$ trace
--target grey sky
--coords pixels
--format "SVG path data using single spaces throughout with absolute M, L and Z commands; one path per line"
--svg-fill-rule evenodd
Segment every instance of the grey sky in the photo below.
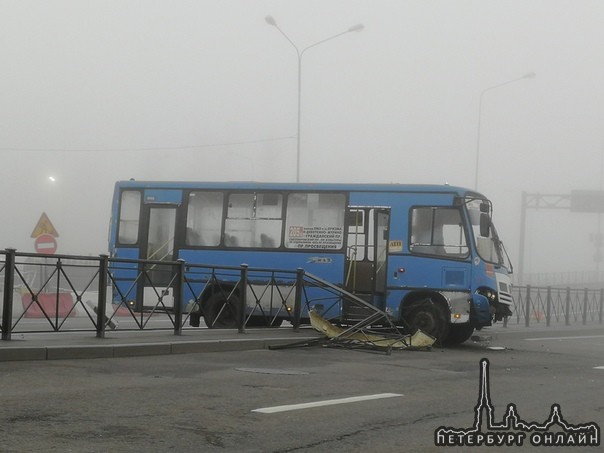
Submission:
M 602 182 L 604 99 L 604 2 L 581 0 L 433 0 L 314 0 L 0 1 L 0 55 L 4 64 L 0 89 L 0 147 L 5 219 L 0 226 L 1 246 L 33 251 L 32 231 L 41 213 L 46 211 L 60 234 L 60 253 L 95 254 L 105 252 L 112 184 L 119 179 L 291 181 L 295 180 L 297 65 L 295 50 L 263 17 L 271 14 L 300 49 L 363 22 L 363 32 L 347 34 L 309 50 L 303 58 L 301 180 L 316 182 L 448 183 L 468 187 L 474 186 L 479 97 L 483 89 L 535 72 L 537 78 L 518 81 L 485 93 L 481 118 L 479 188 L 495 203 L 495 221 L 513 259 L 517 257 L 521 192 L 568 193 L 574 189 L 600 189 Z M 528 222 L 527 272 L 594 269 L 589 235 L 596 227 L 596 216 L 531 211 Z M 58 180 L 52 185 L 47 179 L 52 173 Z

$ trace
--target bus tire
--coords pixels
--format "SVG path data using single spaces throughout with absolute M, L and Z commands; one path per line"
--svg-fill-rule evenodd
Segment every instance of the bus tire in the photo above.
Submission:
M 238 328 L 238 322 L 240 309 L 240 299 L 236 294 L 232 294 L 227 304 L 227 300 L 224 294 L 220 292 L 216 292 L 209 297 L 205 302 L 204 307 L 204 318 L 208 328 Z
M 417 329 L 435 338 L 437 343 L 442 345 L 448 334 L 449 323 L 444 309 L 439 304 L 427 299 L 413 305 L 407 309 L 405 316 L 405 320 L 414 333 Z
M 449 345 L 455 345 L 462 344 L 472 336 L 474 329 L 470 324 L 454 324 L 450 325 L 448 334 L 444 342 Z
M 280 318 L 273 319 L 269 317 L 259 316 L 252 316 L 247 320 L 246 327 L 280 327 L 283 320 Z M 270 323 L 272 320 L 272 324 Z

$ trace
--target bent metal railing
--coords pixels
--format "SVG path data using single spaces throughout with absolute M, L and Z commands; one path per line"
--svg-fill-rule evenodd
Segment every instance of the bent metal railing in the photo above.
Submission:
M 201 319 L 208 319 L 211 327 L 233 327 L 244 333 L 246 327 L 277 326 L 286 320 L 297 330 L 308 310 L 315 308 L 327 318 L 337 318 L 345 309 L 356 316 L 357 321 L 377 316 L 382 324 L 390 323 L 380 311 L 338 287 L 306 273 L 302 269 L 286 270 L 251 268 L 247 266 L 217 266 L 163 261 L 116 259 L 103 255 L 96 257 L 18 253 L 11 248 L 0 252 L 0 280 L 3 284 L 0 328 L 2 340 L 10 340 L 13 333 L 76 331 L 95 331 L 98 338 L 104 338 L 106 330 L 173 330 L 175 335 L 180 335 L 184 327 L 201 325 Z M 604 289 L 597 290 L 525 286 L 514 288 L 513 314 L 503 322 L 505 326 L 521 325 L 525 326 L 603 322 Z

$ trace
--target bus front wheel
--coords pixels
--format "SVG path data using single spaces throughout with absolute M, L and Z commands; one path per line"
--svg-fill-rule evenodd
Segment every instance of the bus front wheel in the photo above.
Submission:
M 238 328 L 238 322 L 240 309 L 240 300 L 238 296 L 234 294 L 229 298 L 227 299 L 225 295 L 219 292 L 218 292 L 211 295 L 206 301 L 204 307 L 204 318 L 208 328 Z
M 457 345 L 463 343 L 471 337 L 474 330 L 473 326 L 469 324 L 460 324 L 458 325 L 452 324 L 449 329 L 449 332 L 445 340 L 446 343 L 450 345 Z
M 444 310 L 439 304 L 435 303 L 428 299 L 418 303 L 410 307 L 405 315 L 405 320 L 414 333 L 417 329 L 435 338 L 438 343 L 442 344 L 447 337 L 449 324 Z

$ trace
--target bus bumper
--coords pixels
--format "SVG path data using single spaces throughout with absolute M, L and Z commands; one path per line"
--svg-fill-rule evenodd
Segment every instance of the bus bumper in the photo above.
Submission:
M 488 326 L 492 325 L 492 317 L 491 308 L 488 300 L 485 296 L 477 294 L 473 294 L 471 297 L 471 304 L 470 319 L 473 325 L 477 328 Z

